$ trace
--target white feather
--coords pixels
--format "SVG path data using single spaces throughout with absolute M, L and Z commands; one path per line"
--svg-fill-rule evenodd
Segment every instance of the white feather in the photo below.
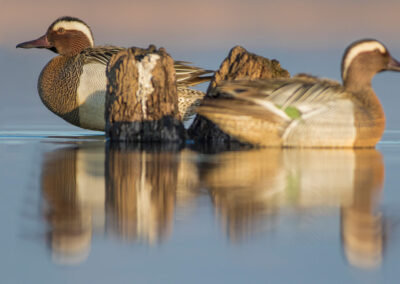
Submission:
M 79 108 L 79 117 L 80 125 L 85 128 L 104 130 L 105 123 L 104 112 L 105 106 L 106 78 L 106 66 L 99 63 L 91 63 L 83 66 L 83 70 L 77 91 L 77 101 Z

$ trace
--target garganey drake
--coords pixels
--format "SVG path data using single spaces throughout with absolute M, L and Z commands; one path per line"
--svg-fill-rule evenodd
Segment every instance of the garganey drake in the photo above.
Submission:
M 35 40 L 25 42 L 17 45 L 17 48 L 45 48 L 59 54 L 50 61 L 41 72 L 38 82 L 38 90 L 41 100 L 48 109 L 68 122 L 83 128 L 104 131 L 105 125 L 104 110 L 105 106 L 106 78 L 106 66 L 111 57 L 123 49 L 122 47 L 108 46 L 95 46 L 91 29 L 87 24 L 78 18 L 70 17 L 61 17 L 50 25 L 45 35 Z M 175 65 L 179 102 L 179 109 L 182 119 L 186 120 L 193 112 L 194 107 L 205 94 L 201 92 L 187 87 L 211 80 L 209 76 L 203 76 L 213 72 L 190 65 L 186 62 L 176 60 Z
M 203 100 L 197 112 L 217 124 L 221 130 L 243 142 L 261 146 L 298 147 L 374 147 L 381 137 L 385 126 L 385 116 L 382 106 L 371 85 L 371 80 L 376 73 L 387 70 L 400 71 L 400 63 L 393 58 L 383 44 L 375 40 L 360 40 L 353 43 L 346 49 L 342 61 L 341 70 L 343 85 L 335 81 L 305 75 L 301 75 L 288 79 L 278 79 L 253 81 L 245 80 L 222 82 L 216 91 L 221 95 L 217 98 Z

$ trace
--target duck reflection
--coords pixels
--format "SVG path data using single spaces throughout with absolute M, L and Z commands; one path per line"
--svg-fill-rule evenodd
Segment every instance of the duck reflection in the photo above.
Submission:
M 192 152 L 188 150 L 179 151 L 175 149 L 148 149 L 144 150 L 120 145 L 106 145 L 102 142 L 98 143 L 91 142 L 60 149 L 47 154 L 42 167 L 42 187 L 44 199 L 48 205 L 45 209 L 47 219 L 50 225 L 49 242 L 55 260 L 62 263 L 79 263 L 88 256 L 93 232 L 107 232 L 129 241 L 141 241 L 148 244 L 153 244 L 163 240 L 168 237 L 172 230 L 175 205 L 195 199 L 196 193 L 192 190 L 198 184 L 195 165 L 190 163 Z
M 288 212 L 300 221 L 310 213 L 324 214 L 330 210 L 340 208 L 340 234 L 345 257 L 352 266 L 371 267 L 381 264 L 386 237 L 383 217 L 379 210 L 379 202 L 384 180 L 384 167 L 381 154 L 374 149 L 364 150 L 259 149 L 224 152 L 212 155 L 202 155 L 187 149 L 168 148 L 164 149 L 150 147 L 145 149 L 119 144 L 107 145 L 103 142 L 83 142 L 48 153 L 42 165 L 42 191 L 46 202 L 45 211 L 50 229 L 48 241 L 55 259 L 63 263 L 76 263 L 85 259 L 89 253 L 93 234 L 106 232 L 126 241 L 136 241 L 151 245 L 167 239 L 172 231 L 177 208 L 193 209 L 196 199 L 205 192 L 210 195 L 216 216 L 229 239 L 234 243 L 247 239 L 260 232 L 277 229 Z
M 53 255 L 54 260 L 61 263 L 71 264 L 80 262 L 86 258 L 90 250 L 92 234 L 93 230 L 104 230 L 104 217 L 105 195 L 104 172 L 104 143 L 95 143 L 91 142 L 83 146 L 73 146 L 54 151 L 47 154 L 42 165 L 42 177 L 41 175 L 43 196 L 46 202 L 45 213 L 47 219 L 50 225 L 50 230 L 48 238 Z
M 246 238 L 257 230 L 262 230 L 265 226 L 272 225 L 279 210 L 280 201 L 280 197 L 279 193 L 284 190 L 285 184 L 282 152 L 277 149 L 270 149 L 268 150 L 259 150 L 224 152 L 215 156 L 215 158 L 202 164 L 200 168 L 200 176 L 205 188 L 208 188 L 215 207 L 216 213 L 220 218 L 223 228 L 227 231 L 229 239 L 234 242 L 238 240 Z M 268 218 L 265 218 L 267 213 Z
M 386 235 L 383 217 L 379 209 L 379 205 L 384 176 L 384 168 L 382 159 L 377 157 L 375 152 L 364 152 L 363 155 L 357 155 L 357 162 L 358 166 L 355 173 L 354 188 L 352 195 L 352 200 L 350 204 L 343 205 L 341 209 L 341 233 L 345 254 L 350 264 L 362 268 L 370 268 L 378 266 L 382 261 Z
M 321 213 L 330 208 L 341 208 L 341 234 L 346 257 L 351 264 L 362 267 L 368 264 L 379 265 L 384 245 L 385 233 L 382 227 L 382 218 L 378 206 L 384 179 L 384 168 L 381 154 L 374 149 L 356 150 L 299 149 L 270 149 L 230 152 L 226 152 L 216 155 L 212 162 L 203 164 L 201 172 L 201 178 L 210 192 L 217 214 L 231 241 L 236 242 L 246 238 L 260 231 L 272 228 L 278 217 L 283 216 L 286 210 L 295 210 L 296 215 L 300 215 L 310 209 L 317 210 Z

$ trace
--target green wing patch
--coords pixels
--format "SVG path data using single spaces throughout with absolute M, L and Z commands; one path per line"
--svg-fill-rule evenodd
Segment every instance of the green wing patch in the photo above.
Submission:
M 297 119 L 301 118 L 301 113 L 296 107 L 290 106 L 284 109 L 284 110 L 287 115 L 291 118 L 293 119 Z

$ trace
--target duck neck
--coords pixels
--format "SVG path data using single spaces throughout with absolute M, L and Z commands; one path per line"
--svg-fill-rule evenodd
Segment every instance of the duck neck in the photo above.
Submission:
M 88 42 L 82 41 L 76 41 L 73 45 L 63 46 L 57 47 L 57 51 L 60 55 L 68 57 L 74 57 L 78 55 L 84 50 L 88 48 L 92 47 Z
M 53 44 L 53 48 L 55 49 L 58 54 L 69 57 L 73 57 L 78 55 L 84 50 L 88 48 L 93 47 L 92 40 L 88 39 L 85 35 L 78 31 L 74 32 L 70 31 L 67 36 L 62 37 L 55 40 L 54 37 L 50 36 L 50 40 Z
M 376 118 L 384 118 L 383 108 L 372 87 L 372 83 L 371 82 L 374 74 L 366 74 L 359 71 L 349 70 L 350 71 L 344 79 L 343 82 L 345 89 L 348 92 L 354 97 L 355 97 L 364 109 L 368 109 L 372 115 Z M 358 75 L 362 74 L 362 76 Z
M 371 82 L 373 77 L 376 74 L 372 72 L 365 72 L 365 70 L 356 70 L 360 68 L 358 68 L 351 66 L 348 71 L 344 74 L 342 74 L 343 84 L 346 90 L 347 90 L 353 93 L 357 93 L 372 90 L 372 86 Z

